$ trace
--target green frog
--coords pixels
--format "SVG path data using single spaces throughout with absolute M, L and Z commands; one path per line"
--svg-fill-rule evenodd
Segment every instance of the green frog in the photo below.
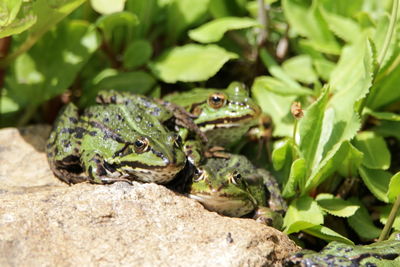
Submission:
M 285 266 L 366 266 L 370 267 L 377 266 L 400 266 L 400 240 L 389 240 L 375 243 L 368 245 L 358 246 L 350 245 L 334 241 L 329 244 L 319 252 L 315 252 L 310 250 L 303 250 L 294 254 L 285 261 Z
M 183 168 L 186 162 L 179 136 L 165 128 L 155 115 L 160 114 L 164 111 L 155 107 L 146 109 L 139 105 L 128 108 L 124 105 L 119 104 L 97 105 L 86 108 L 80 116 L 77 107 L 70 102 L 60 114 L 55 124 L 48 141 L 47 148 L 48 161 L 53 172 L 62 180 L 68 183 L 76 183 L 86 181 L 97 183 L 110 183 L 121 180 L 128 181 L 135 180 L 143 182 L 168 183 Z
M 162 99 L 183 107 L 188 112 L 194 116 L 194 122 L 206 136 L 208 140 L 206 145 L 209 147 L 216 146 L 227 147 L 231 146 L 241 139 L 251 127 L 257 125 L 261 113 L 261 109 L 250 96 L 243 84 L 237 82 L 233 82 L 225 89 L 212 89 L 196 88 L 186 92 L 168 95 Z
M 227 154 L 228 158 L 218 157 L 210 157 L 205 164 L 198 167 L 188 190 L 188 196 L 200 202 L 208 210 L 215 211 L 223 215 L 234 217 L 241 217 L 254 211 L 254 218 L 276 228 L 280 229 L 282 225 L 282 215 L 286 209 L 286 204 L 281 196 L 279 187 L 276 181 L 269 172 L 264 169 L 257 168 L 244 156 L 236 154 Z

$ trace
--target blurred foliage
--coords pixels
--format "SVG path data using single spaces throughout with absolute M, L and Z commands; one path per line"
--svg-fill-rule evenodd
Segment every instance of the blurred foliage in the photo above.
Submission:
M 284 197 L 288 200 L 289 208 L 284 221 L 286 233 L 293 235 L 303 231 L 303 241 L 316 245 L 318 239 L 360 243 L 376 238 L 387 219 L 389 211 L 399 194 L 400 171 L 400 52 L 400 23 L 396 21 L 397 10 L 392 8 L 396 0 L 280 0 L 151 0 L 145 1 L 123 0 L 114 1 L 98 0 L 3 0 L 0 4 L 0 75 L 1 96 L 0 103 L 1 126 L 19 126 L 29 123 L 52 122 L 62 104 L 73 100 L 83 107 L 91 104 L 97 92 L 102 89 L 126 90 L 158 97 L 166 93 L 198 87 L 221 88 L 236 80 L 246 83 L 265 114 L 271 118 L 273 125 L 264 150 L 265 156 L 258 163 L 273 170 L 282 186 Z M 301 103 L 305 117 L 296 119 L 291 115 L 291 106 L 294 101 Z M 396 218 L 394 228 L 400 231 L 400 217 Z M 255 145 L 248 143 L 243 150 L 251 149 Z M 335 229 L 335 223 L 346 226 Z

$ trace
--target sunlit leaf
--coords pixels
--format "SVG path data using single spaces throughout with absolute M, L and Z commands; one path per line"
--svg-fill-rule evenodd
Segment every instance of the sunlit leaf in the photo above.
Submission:
M 350 226 L 359 236 L 363 238 L 368 240 L 376 238 L 380 235 L 381 229 L 375 226 L 369 213 L 368 212 L 367 208 L 362 204 L 360 200 L 354 197 L 350 198 L 348 201 L 354 205 L 358 205 L 359 209 L 355 212 L 356 213 L 347 219 Z
M 311 227 L 303 230 L 304 232 L 322 239 L 328 242 L 333 241 L 337 241 L 351 245 L 355 245 L 352 241 L 336 232 L 329 228 L 321 225 L 318 225 Z
M 259 26 L 259 23 L 255 20 L 251 18 L 241 17 L 224 17 L 222 18 L 216 19 L 210 22 L 206 23 L 199 27 L 190 31 L 189 32 L 189 37 L 193 40 L 203 43 L 210 43 L 219 41 L 227 31 L 234 30 L 249 28 L 255 26 Z
M 95 11 L 99 12 L 101 14 L 109 14 L 117 12 L 123 11 L 126 0 L 115 0 L 111 1 L 107 0 L 90 0 L 91 5 Z
M 297 158 L 292 164 L 289 177 L 283 188 L 282 192 L 282 196 L 286 198 L 293 197 L 296 193 L 296 189 L 299 185 L 300 188 L 304 187 L 304 183 L 306 176 L 306 163 L 304 159 L 305 158 Z
M 318 204 L 324 211 L 335 216 L 344 217 L 348 217 L 354 215 L 354 213 L 358 210 L 359 206 L 358 205 L 354 205 L 351 203 L 347 201 L 340 198 L 335 197 L 331 194 L 325 194 L 327 193 L 323 194 L 319 194 L 316 198 L 316 200 Z
M 298 56 L 292 57 L 285 61 L 282 65 L 282 67 L 288 75 L 290 75 L 292 78 L 301 82 L 310 84 L 316 81 L 318 78 L 313 68 L 312 63 L 311 57 L 307 55 L 300 55 Z
M 142 65 L 149 61 L 153 51 L 152 50 L 151 43 L 145 40 L 135 40 L 134 42 L 130 43 L 125 52 L 123 56 L 123 63 L 126 68 L 132 69 Z
M 387 194 L 388 198 L 390 202 L 394 202 L 399 195 L 400 195 L 400 172 L 397 172 L 396 174 L 392 176 L 390 180 L 389 187 Z
M 205 46 L 193 44 L 189 44 L 184 46 L 174 48 L 165 52 L 153 63 L 150 66 L 154 74 L 167 83 L 173 83 L 177 81 L 189 82 L 194 81 L 203 81 L 215 75 L 228 60 L 237 58 L 236 54 L 229 52 L 218 46 L 214 45 L 209 45 Z

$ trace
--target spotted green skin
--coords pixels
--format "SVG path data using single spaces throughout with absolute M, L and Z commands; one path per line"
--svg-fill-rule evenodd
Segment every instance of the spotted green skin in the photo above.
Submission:
M 194 121 L 200 129 L 208 138 L 207 146 L 220 146 L 229 148 L 243 137 L 251 127 L 257 125 L 261 111 L 260 107 L 256 104 L 254 100 L 250 98 L 248 92 L 241 83 L 236 82 L 232 82 L 227 89 L 208 89 L 198 88 L 182 93 L 177 93 L 164 97 L 164 100 L 169 101 L 183 107 L 189 112 L 195 115 Z M 225 105 L 216 109 L 209 105 L 207 101 L 210 95 L 217 92 L 225 95 L 226 101 Z
M 199 201 L 204 206 L 211 211 L 215 211 L 223 215 L 235 217 L 240 217 L 255 211 L 255 218 L 279 229 L 282 225 L 282 218 L 281 214 L 286 210 L 286 204 L 281 196 L 278 184 L 271 174 L 265 170 L 256 168 L 245 156 L 234 154 L 229 154 L 229 158 L 209 158 L 205 164 L 199 167 L 188 190 L 188 196 Z
M 310 250 L 303 250 L 294 254 L 285 261 L 285 266 L 355 266 L 366 266 L 370 267 L 377 266 L 400 266 L 400 240 L 388 240 L 386 241 L 378 242 L 370 245 L 358 246 L 350 245 L 334 241 L 330 243 L 323 249 L 319 252 L 315 252 Z
M 48 139 L 47 152 L 49 164 L 56 176 L 68 183 L 76 183 L 86 181 L 97 183 L 109 183 L 121 180 L 135 180 L 144 182 L 167 183 L 184 167 L 186 159 L 181 146 L 177 141 L 177 135 L 165 128 L 155 116 L 149 115 L 153 112 L 138 106 L 128 108 L 120 104 L 96 105 L 85 109 L 82 115 L 78 115 L 78 108 L 70 103 L 60 114 Z M 148 139 L 148 148 L 144 151 L 139 153 L 135 152 L 134 145 L 135 141 L 144 138 Z

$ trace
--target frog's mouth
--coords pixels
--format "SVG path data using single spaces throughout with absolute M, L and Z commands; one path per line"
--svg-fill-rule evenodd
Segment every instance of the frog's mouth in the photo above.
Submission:
M 240 217 L 245 215 L 249 213 L 254 210 L 254 203 L 250 200 L 245 200 L 237 198 L 226 197 L 222 196 L 216 196 L 204 194 L 188 194 L 188 197 L 194 199 L 198 201 L 207 209 L 211 211 L 214 211 L 223 215 L 234 217 Z
M 230 117 L 222 118 L 210 121 L 204 122 L 198 124 L 198 127 L 203 129 L 208 127 L 213 126 L 213 128 L 232 128 L 241 126 L 243 123 L 249 120 L 253 120 L 254 116 L 250 114 L 248 114 L 243 116 L 237 117 Z

